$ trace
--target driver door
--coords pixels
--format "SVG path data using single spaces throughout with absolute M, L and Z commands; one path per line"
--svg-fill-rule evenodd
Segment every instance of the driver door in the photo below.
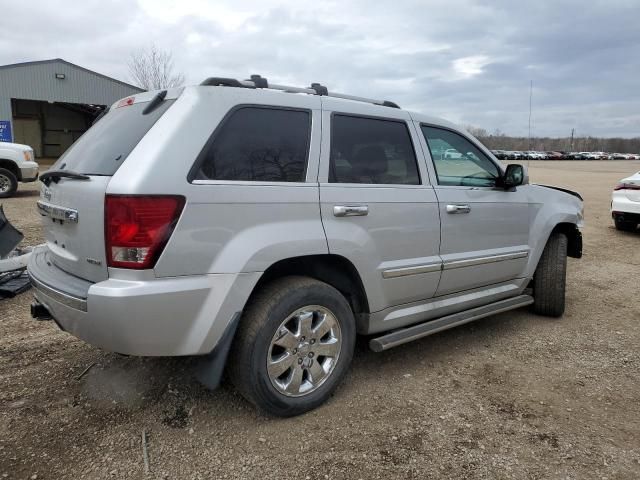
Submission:
M 451 129 L 421 124 L 420 128 L 431 158 L 431 168 L 437 181 L 434 187 L 438 200 L 441 222 L 441 235 L 440 254 L 443 261 L 443 270 L 436 296 L 444 295 L 505 282 L 522 276 L 527 264 L 529 252 L 529 203 L 526 185 L 507 191 L 496 187 L 496 181 L 502 174 L 501 168 L 470 139 Z

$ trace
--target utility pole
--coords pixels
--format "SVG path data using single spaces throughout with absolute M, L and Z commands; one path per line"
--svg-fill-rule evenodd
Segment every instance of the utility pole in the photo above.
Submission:
M 529 112 L 528 133 L 528 149 L 530 150 L 532 149 L 531 140 L 531 124 L 532 104 L 532 87 L 533 83 L 531 79 L 530 84 L 530 89 L 529 108 Z
M 570 150 L 570 151 L 574 151 L 574 136 L 575 130 L 576 129 L 572 128 L 571 133 Z

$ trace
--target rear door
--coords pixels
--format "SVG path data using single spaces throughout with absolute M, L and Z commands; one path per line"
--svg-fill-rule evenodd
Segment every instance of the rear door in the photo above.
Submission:
M 364 281 L 371 311 L 378 311 L 391 306 L 422 300 L 434 296 L 440 277 L 440 258 L 438 253 L 440 240 L 440 225 L 437 201 L 423 162 L 418 162 L 415 148 L 418 144 L 417 132 L 409 123 L 409 114 L 398 109 L 381 107 L 377 110 L 366 104 L 355 104 L 345 113 L 343 103 L 323 96 L 323 133 L 319 179 L 322 220 L 326 232 L 330 253 L 344 256 L 354 264 Z
M 434 187 L 438 199 L 442 228 L 440 253 L 443 263 L 442 277 L 436 293 L 439 296 L 508 281 L 521 276 L 526 267 L 529 253 L 529 228 L 530 222 L 528 184 L 509 191 L 496 187 L 496 180 L 501 174 L 501 168 L 470 139 L 451 129 L 423 124 L 419 126 L 432 161 L 430 166 L 435 176 Z M 442 155 L 438 152 L 456 152 Z
M 50 260 L 59 268 L 75 276 L 94 282 L 106 279 L 108 275 L 105 251 L 104 230 L 104 213 L 105 193 L 109 181 L 141 139 L 172 104 L 174 100 L 168 98 L 150 111 L 144 111 L 154 94 L 146 93 L 120 102 L 75 142 L 65 154 L 61 156 L 51 169 L 78 173 L 88 176 L 86 180 L 55 178 L 47 185 L 42 185 L 38 208 L 43 218 L 44 232 Z

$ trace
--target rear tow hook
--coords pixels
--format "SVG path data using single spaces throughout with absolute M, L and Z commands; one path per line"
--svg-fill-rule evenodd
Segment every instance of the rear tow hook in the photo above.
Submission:
M 42 321 L 52 320 L 52 316 L 48 309 L 45 306 L 38 302 L 33 302 L 30 306 L 31 317 L 37 320 Z

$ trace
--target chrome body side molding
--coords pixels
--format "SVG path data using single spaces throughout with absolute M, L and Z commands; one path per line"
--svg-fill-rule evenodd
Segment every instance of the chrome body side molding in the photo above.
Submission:
M 382 272 L 382 276 L 386 279 L 418 274 L 435 272 L 441 270 L 446 270 L 471 266 L 475 266 L 485 264 L 511 260 L 528 257 L 529 251 L 521 251 L 510 253 L 479 257 L 461 260 L 457 260 L 445 262 L 426 264 L 413 266 L 388 269 Z
M 528 251 L 522 251 L 511 253 L 494 255 L 460 260 L 445 262 L 443 264 L 443 269 L 445 270 L 492 263 L 528 257 L 529 253 Z
M 418 274 L 436 272 L 442 270 L 442 263 L 435 263 L 433 264 L 428 264 L 420 265 L 409 267 L 405 267 L 389 269 L 382 272 L 382 276 L 386 279 Z

